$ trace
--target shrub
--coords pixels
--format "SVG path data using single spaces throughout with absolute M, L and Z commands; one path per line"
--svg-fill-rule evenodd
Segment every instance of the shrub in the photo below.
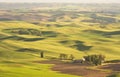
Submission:
M 60 60 L 66 60 L 68 56 L 67 54 L 60 54 L 59 58 L 60 56 Z
M 71 54 L 69 57 L 69 60 L 74 60 L 75 56 L 74 58 L 74 55 Z

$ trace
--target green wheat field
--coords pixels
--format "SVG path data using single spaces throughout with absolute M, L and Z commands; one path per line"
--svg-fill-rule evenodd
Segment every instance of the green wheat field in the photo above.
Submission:
M 83 58 L 83 56 L 95 54 L 101 54 L 106 56 L 105 61 L 110 63 L 104 63 L 100 66 L 91 66 L 90 68 L 86 66 L 86 68 L 98 70 L 100 70 L 105 73 L 111 73 L 104 76 L 105 77 L 120 77 L 120 73 L 119 75 L 120 70 L 119 65 L 120 67 L 120 5 L 118 4 L 65 4 L 35 3 L 28 4 L 30 3 L 18 4 L 0 3 L 0 77 L 93 77 L 88 75 L 87 76 L 74 74 L 72 73 L 66 73 L 58 71 L 53 70 L 50 68 L 54 67 L 54 62 L 53 64 L 45 63 L 41 63 L 39 62 L 46 61 L 50 61 L 55 59 L 59 59 L 59 55 L 62 54 L 70 54 L 74 55 L 75 59 L 79 59 Z M 111 69 L 100 69 L 97 67 L 101 67 L 108 64 L 118 64 L 118 66 L 112 68 L 119 68 L 115 71 Z M 44 52 L 45 57 L 44 58 L 40 58 L 40 52 Z M 99 77 L 99 74 L 95 77 Z M 65 62 L 67 61 L 62 61 Z M 118 62 L 113 62 L 116 61 Z

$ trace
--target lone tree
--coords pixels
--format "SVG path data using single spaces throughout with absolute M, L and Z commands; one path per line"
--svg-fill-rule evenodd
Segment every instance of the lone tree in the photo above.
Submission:
M 103 55 L 87 55 L 89 56 L 84 56 L 86 62 L 87 60 L 88 62 L 93 64 L 97 66 L 97 65 L 101 65 L 104 60 L 105 60 L 105 56 Z
M 40 52 L 40 57 L 43 58 L 44 58 L 44 52 L 42 52 L 44 51 Z

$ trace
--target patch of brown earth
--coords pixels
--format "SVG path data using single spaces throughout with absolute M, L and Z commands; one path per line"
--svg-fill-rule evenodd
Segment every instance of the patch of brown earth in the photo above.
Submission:
M 105 77 L 109 75 L 111 73 L 101 71 L 99 70 L 94 70 L 86 68 L 87 67 L 92 67 L 90 66 L 86 64 L 87 65 L 81 64 L 76 64 L 70 63 L 66 63 L 59 61 L 44 61 L 39 63 L 49 64 L 53 64 L 55 65 L 51 68 L 53 71 L 57 71 L 61 73 L 75 75 L 86 77 Z
M 119 71 L 120 73 L 120 63 L 117 63 L 113 64 L 108 64 L 101 67 L 99 68 L 102 69 L 106 69 L 114 71 Z

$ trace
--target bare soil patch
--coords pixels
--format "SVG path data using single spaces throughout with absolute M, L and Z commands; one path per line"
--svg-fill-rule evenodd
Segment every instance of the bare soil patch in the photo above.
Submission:
M 53 64 L 55 65 L 51 68 L 53 71 L 57 71 L 61 73 L 75 75 L 86 77 L 105 77 L 111 74 L 111 73 L 106 72 L 98 70 L 93 69 L 89 69 L 86 67 L 92 67 L 90 65 L 86 64 L 77 64 L 69 63 L 65 63 L 61 61 L 43 61 L 38 63 L 49 64 Z
M 114 71 L 116 71 L 120 72 L 120 63 L 115 63 L 113 64 L 109 64 L 99 67 L 102 69 L 106 69 Z

